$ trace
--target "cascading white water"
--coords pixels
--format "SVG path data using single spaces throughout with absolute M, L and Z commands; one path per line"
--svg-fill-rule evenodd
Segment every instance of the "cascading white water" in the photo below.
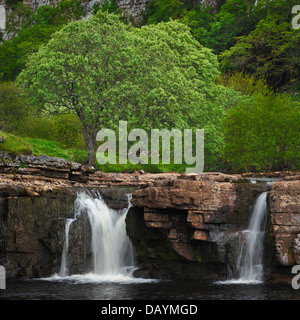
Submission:
M 268 192 L 264 192 L 256 199 L 248 229 L 241 232 L 239 236 L 242 236 L 242 242 L 237 260 L 236 267 L 238 278 L 217 282 L 223 284 L 253 284 L 262 282 L 263 274 L 263 262 L 264 240 L 266 226 L 267 208 L 267 196 Z
M 88 216 L 91 228 L 91 240 L 93 267 L 92 275 L 97 276 L 105 276 L 107 278 L 111 276 L 118 277 L 130 277 L 134 269 L 134 249 L 130 240 L 126 233 L 125 222 L 126 215 L 130 207 L 130 196 L 128 196 L 128 207 L 121 212 L 108 208 L 99 193 L 95 199 L 84 192 L 78 194 L 75 203 L 74 219 L 68 219 L 65 228 L 65 240 L 59 277 L 65 277 L 69 276 L 68 258 L 69 244 L 69 234 L 70 226 L 80 214 L 87 214 Z
M 244 282 L 261 282 L 263 275 L 263 262 L 264 240 L 266 225 L 267 202 L 266 200 L 268 192 L 263 192 L 257 199 L 255 203 L 250 222 L 248 229 L 243 232 L 245 239 L 241 246 L 240 253 L 237 260 L 237 270 L 239 274 L 239 281 Z
M 65 230 L 65 241 L 63 249 L 62 259 L 61 261 L 60 276 L 65 277 L 69 275 L 68 267 L 67 262 L 67 257 L 69 245 L 69 231 L 71 223 L 77 219 L 68 219 L 66 223 Z

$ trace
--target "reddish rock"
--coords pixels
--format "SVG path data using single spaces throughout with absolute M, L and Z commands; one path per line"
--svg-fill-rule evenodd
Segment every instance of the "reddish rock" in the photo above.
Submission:
M 192 239 L 197 240 L 207 241 L 208 239 L 208 231 L 202 230 L 195 230 L 193 234 L 193 235 Z
M 290 266 L 300 262 L 299 255 L 300 214 L 300 180 L 292 179 L 291 180 L 283 179 L 285 180 L 274 183 L 271 191 L 270 192 L 270 211 L 272 228 L 278 261 L 283 265 Z M 295 178 L 298 176 L 293 176 L 291 177 Z

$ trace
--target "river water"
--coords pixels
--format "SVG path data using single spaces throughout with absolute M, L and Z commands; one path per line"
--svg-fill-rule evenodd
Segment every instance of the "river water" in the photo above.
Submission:
M 138 281 L 127 281 L 118 282 L 116 278 L 115 281 L 94 281 L 58 280 L 25 280 L 7 281 L 6 290 L 0 290 L 0 299 L 27 300 L 100 300 L 300 300 L 300 289 L 295 291 L 290 284 L 276 284 L 272 283 L 250 284 L 220 284 L 213 282 L 207 282 L 191 280 L 157 280 L 148 282 Z

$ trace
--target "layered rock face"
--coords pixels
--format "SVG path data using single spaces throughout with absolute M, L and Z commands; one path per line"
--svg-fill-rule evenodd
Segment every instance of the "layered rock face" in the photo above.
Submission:
M 55 187 L 47 190 L 37 190 L 33 191 L 28 187 L 10 184 L 11 185 L 0 185 L 0 265 L 5 266 L 7 278 L 22 277 L 47 277 L 59 272 L 65 239 L 65 233 L 66 219 L 74 217 L 74 203 L 77 192 L 93 192 L 86 188 Z M 91 264 L 92 250 L 90 246 L 91 238 L 90 225 L 86 215 L 80 215 L 70 228 L 69 250 L 70 254 L 70 273 L 83 273 L 91 270 Z M 132 192 L 131 188 L 112 188 L 98 188 L 98 190 L 109 207 L 116 210 L 126 208 L 129 203 L 125 193 Z
M 151 1 L 149 0 L 117 0 L 116 2 L 118 6 L 122 11 L 123 15 L 131 19 L 136 23 L 142 22 L 143 18 L 143 17 L 146 12 L 148 3 Z
M 122 14 L 130 20 L 136 23 L 140 23 L 143 19 L 147 9 L 148 3 L 149 5 L 150 0 L 115 0 L 116 5 L 120 8 Z M 28 6 L 34 10 L 43 5 L 49 5 L 54 6 L 61 0 L 23 0 L 23 3 Z M 94 3 L 103 3 L 103 0 L 81 0 L 82 3 L 87 12 L 92 12 Z M 212 6 L 216 6 L 218 0 L 195 0 L 194 3 L 197 4 Z M 5 0 L 0 0 L 0 4 L 4 4 L 7 9 L 8 14 L 10 10 L 6 4 Z
M 178 179 L 167 182 L 157 182 L 151 187 L 134 191 L 132 201 L 133 206 L 127 216 L 127 225 L 128 233 L 133 241 L 141 262 L 150 272 L 151 276 L 200 278 L 205 279 L 227 275 L 228 266 L 234 270 L 240 239 L 237 232 L 247 228 L 253 205 L 258 195 L 272 187 L 266 184 L 251 184 L 239 175 L 209 174 L 203 174 L 198 180 Z M 265 258 L 270 260 L 270 254 Z M 270 243 L 270 238 L 265 240 Z
M 58 189 L 54 191 L 42 193 L 37 196 L 31 196 L 29 192 L 17 186 L 0 186 L 0 264 L 6 268 L 7 277 L 38 277 L 49 276 L 60 264 L 60 259 L 64 242 L 64 237 L 65 219 L 71 217 L 73 213 L 73 205 L 75 197 L 73 193 L 66 189 Z
M 274 184 L 270 194 L 270 212 L 272 229 L 277 256 L 279 263 L 284 266 L 291 266 L 296 264 L 300 264 L 300 176 L 286 177 L 285 179 Z
M 124 174 L 118 173 L 103 173 L 93 168 L 61 159 L 44 156 L 12 156 L 1 152 L 0 157 L 0 264 L 6 267 L 8 277 L 21 276 L 37 277 L 48 276 L 59 271 L 64 241 L 66 218 L 73 218 L 73 209 L 76 192 L 84 189 L 100 190 L 108 206 L 116 210 L 127 207 L 127 199 L 125 195 L 128 191 L 132 193 L 132 206 L 126 218 L 127 233 L 133 242 L 141 270 L 152 277 L 163 278 L 190 278 L 205 279 L 226 277 L 229 268 L 234 271 L 240 243 L 243 239 L 239 236 L 247 227 L 254 203 L 261 192 L 269 190 L 268 203 L 268 225 L 265 241 L 265 264 L 267 272 L 290 272 L 291 266 L 300 262 L 300 176 L 295 173 L 277 173 L 281 180 L 272 184 L 260 183 L 254 184 L 241 175 L 229 175 L 218 173 L 204 173 L 200 176 L 188 176 L 175 173 L 161 174 L 153 174 L 138 172 Z M 88 268 L 88 262 L 92 254 L 88 247 L 79 245 L 90 240 L 88 221 L 83 217 L 72 225 L 73 236 L 70 240 L 71 263 L 73 272 L 85 272 Z

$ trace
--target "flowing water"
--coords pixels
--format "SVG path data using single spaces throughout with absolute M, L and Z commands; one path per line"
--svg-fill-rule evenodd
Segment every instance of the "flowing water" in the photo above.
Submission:
M 45 280 L 51 281 L 68 280 L 78 283 L 99 282 L 148 282 L 152 280 L 135 278 L 132 275 L 136 269 L 134 256 L 135 256 L 133 245 L 126 233 L 126 228 L 125 221 L 126 215 L 131 205 L 130 203 L 131 195 L 127 195 L 128 199 L 128 207 L 120 211 L 111 209 L 107 206 L 99 193 L 94 197 L 84 192 L 78 194 L 77 198 L 75 202 L 74 219 L 67 219 L 65 230 L 65 240 L 61 262 L 61 267 L 60 272 Z M 91 229 L 92 268 L 91 272 L 83 274 L 70 274 L 70 270 L 68 261 L 69 253 L 69 246 L 70 228 L 72 224 L 81 214 L 87 214 Z
M 264 242 L 264 238 L 266 226 L 267 214 L 267 196 L 268 192 L 263 192 L 257 199 L 254 206 L 249 225 L 247 230 L 242 231 L 242 242 L 240 246 L 239 254 L 237 258 L 236 269 L 239 277 L 230 279 L 224 282 L 226 284 L 239 284 L 237 283 L 252 284 L 261 283 L 263 279 L 263 262 Z
M 7 282 L 6 290 L 0 290 L 0 299 L 17 300 L 65 300 L 175 300 L 300 300 L 300 290 L 294 290 L 290 284 L 263 283 L 262 278 L 262 257 L 263 253 L 262 240 L 264 231 L 266 204 L 266 192 L 258 198 L 254 208 L 252 218 L 248 229 L 242 232 L 245 240 L 240 249 L 240 253 L 237 262 L 238 277 L 225 282 L 213 282 L 189 280 L 162 280 L 134 278 L 133 273 L 136 268 L 134 257 L 134 249 L 125 231 L 125 218 L 130 205 L 130 196 L 128 200 L 128 208 L 121 211 L 116 211 L 107 207 L 100 195 L 93 197 L 85 193 L 80 193 L 76 200 L 74 218 L 67 221 L 65 228 L 65 239 L 60 272 L 48 278 L 15 280 Z M 83 214 L 87 215 L 90 223 L 92 232 L 91 243 L 93 255 L 92 260 L 92 272 L 84 274 L 70 274 L 69 260 L 70 256 L 70 231 L 73 223 Z
M 264 238 L 266 226 L 267 208 L 267 200 L 266 200 L 268 192 L 263 192 L 258 198 L 255 204 L 249 226 L 248 230 L 245 231 L 245 240 L 241 246 L 240 253 L 237 260 L 237 269 L 239 273 L 239 280 L 247 282 L 261 282 L 263 277 L 263 262 L 264 242 Z

